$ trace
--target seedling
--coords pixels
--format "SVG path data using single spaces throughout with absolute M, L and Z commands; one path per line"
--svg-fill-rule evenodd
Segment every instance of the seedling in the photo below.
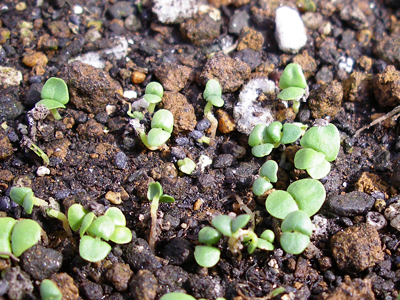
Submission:
M 184 158 L 183 160 L 178 160 L 177 165 L 178 163 L 179 169 L 180 171 L 184 173 L 189 175 L 195 170 L 196 166 L 196 165 L 192 160 L 188 158 Z
M 252 131 L 249 136 L 248 143 L 251 148 L 252 146 L 252 154 L 257 157 L 263 157 L 269 155 L 273 149 L 278 147 L 282 144 L 289 144 L 294 142 L 303 135 L 307 127 L 307 126 L 301 123 L 287 123 L 283 124 L 277 121 L 270 124 L 269 126 L 265 124 L 260 124 L 256 125 Z
M 65 108 L 65 104 L 67 104 L 69 100 L 69 96 L 68 87 L 64 80 L 56 77 L 50 77 L 46 82 L 43 87 L 41 93 L 41 98 L 43 99 L 36 103 L 36 106 L 40 105 L 44 105 L 50 110 L 53 115 L 55 119 L 60 120 L 61 116 L 57 110 L 57 108 Z
M 28 219 L 23 219 L 18 221 L 10 217 L 4 217 L 0 219 L 0 257 L 7 258 L 11 256 L 18 257 L 24 252 L 36 244 L 40 240 L 41 232 L 41 227 L 36 221 Z
M 282 234 L 280 237 L 280 243 L 284 251 L 288 253 L 295 254 L 300 254 L 306 249 L 310 242 L 310 237 L 312 234 L 312 223 L 310 218 L 308 214 L 301 210 L 297 210 L 288 214 L 283 221 L 281 225 Z
M 33 141 L 25 136 L 24 135 L 21 141 L 21 145 L 26 147 L 33 151 L 35 154 L 42 158 L 43 161 L 45 165 L 48 165 L 49 163 L 49 159 L 48 157 L 42 149 L 35 144 L 34 145 Z
M 192 296 L 181 292 L 172 292 L 165 294 L 159 299 L 162 300 L 195 300 L 197 299 Z
M 111 207 L 101 216 L 97 218 L 93 212 L 88 212 L 79 204 L 73 204 L 68 211 L 68 221 L 73 231 L 80 230 L 80 236 L 79 253 L 82 258 L 90 262 L 96 262 L 105 258 L 111 250 L 111 246 L 106 241 L 111 241 L 118 244 L 124 244 L 129 243 L 132 239 L 132 233 L 126 226 L 126 219 L 122 212 L 117 207 Z
M 329 162 L 335 160 L 338 154 L 340 146 L 340 135 L 335 125 L 331 124 L 325 126 L 315 126 L 309 129 L 304 135 L 300 141 L 300 145 L 305 148 L 297 151 L 294 160 L 295 167 L 302 170 L 306 170 L 311 177 L 315 179 L 320 179 L 329 174 L 331 166 Z
M 212 112 L 213 106 L 220 107 L 224 106 L 224 100 L 221 98 L 222 94 L 222 90 L 220 85 L 218 81 L 214 79 L 212 79 L 207 82 L 206 87 L 203 94 L 203 98 L 207 101 L 204 111 L 204 115 L 211 123 L 210 132 L 211 130 L 211 138 L 215 138 L 216 132 L 218 125 L 218 121 L 214 116 Z
M 16 203 L 24 207 L 25 211 L 29 214 L 31 214 L 33 209 L 34 204 L 35 205 L 40 206 L 48 206 L 47 202 L 39 198 L 35 197 L 33 192 L 31 188 L 27 187 L 17 187 L 15 186 L 11 188 L 10 193 L 10 198 Z
M 41 299 L 44 300 L 61 300 L 63 296 L 56 283 L 55 284 L 52 280 L 46 279 L 45 279 L 41 282 L 40 287 L 40 291 Z
M 137 119 L 133 119 L 130 123 L 139 135 L 143 143 L 148 149 L 152 150 L 156 150 L 160 148 L 170 137 L 173 130 L 174 120 L 172 113 L 168 110 L 164 109 L 159 109 L 153 116 L 151 123 L 151 129 L 146 137 L 146 134 L 143 125 L 139 123 Z
M 148 111 L 153 114 L 155 107 L 155 105 L 162 100 L 163 94 L 163 88 L 161 84 L 157 82 L 151 82 L 146 86 L 144 98 L 149 104 Z
M 157 213 L 159 202 L 166 203 L 171 203 L 175 201 L 175 199 L 169 195 L 163 194 L 163 190 L 161 184 L 157 182 L 153 182 L 149 184 L 147 195 L 148 200 L 151 201 L 150 209 L 151 221 L 151 225 L 149 239 L 149 245 L 154 251 L 155 247 L 155 244 L 157 236 Z
M 307 86 L 306 80 L 300 65 L 295 63 L 290 63 L 292 64 L 287 65 L 284 70 L 280 78 L 279 83 L 279 87 L 283 90 L 276 96 L 280 99 L 286 101 L 293 100 L 293 109 L 295 113 L 298 113 L 300 105 L 301 98 L 305 95 Z
M 270 183 L 276 183 L 278 179 L 277 176 L 278 168 L 278 164 L 273 160 L 269 160 L 264 163 L 259 172 L 260 176 L 254 181 L 252 189 L 254 194 L 257 196 L 261 196 L 262 195 L 267 191 L 273 188 L 272 184 Z
M 195 260 L 200 266 L 208 268 L 215 266 L 218 262 L 220 258 L 220 250 L 212 245 L 218 243 L 223 236 L 228 237 L 228 245 L 231 252 L 238 255 L 238 259 L 241 260 L 241 245 L 243 244 L 248 246 L 247 251 L 251 254 L 257 248 L 268 251 L 274 250 L 273 242 L 274 240 L 274 235 L 272 231 L 268 230 L 264 231 L 260 237 L 257 236 L 252 229 L 243 229 L 251 219 L 251 216 L 247 214 L 243 214 L 233 218 L 226 215 L 220 215 L 213 218 L 211 222 L 215 228 L 208 226 L 200 230 L 198 237 L 199 242 L 207 245 L 202 245 L 196 246 L 194 254 Z

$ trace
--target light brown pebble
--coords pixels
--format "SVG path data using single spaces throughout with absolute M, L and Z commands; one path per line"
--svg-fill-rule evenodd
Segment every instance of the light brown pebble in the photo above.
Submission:
M 196 211 L 200 209 L 204 201 L 201 199 L 199 199 L 195 202 L 193 210 L 194 209 Z
M 112 203 L 117 205 L 122 203 L 121 193 L 119 192 L 108 191 L 105 196 L 105 200 L 106 199 Z
M 144 73 L 136 71 L 134 71 L 131 76 L 131 80 L 133 84 L 139 84 L 143 82 L 146 78 L 146 75 Z
M 15 9 L 18 11 L 24 11 L 27 7 L 26 3 L 24 2 L 20 2 L 16 4 Z
M 48 58 L 47 57 L 44 53 L 40 52 L 32 52 L 34 53 L 29 53 L 25 55 L 22 61 L 25 65 L 29 67 L 33 67 L 37 65 L 45 66 L 48 62 Z
M 216 115 L 218 119 L 218 130 L 222 133 L 228 133 L 234 131 L 236 128 L 236 124 L 233 118 L 225 111 L 221 109 L 219 109 L 216 111 Z

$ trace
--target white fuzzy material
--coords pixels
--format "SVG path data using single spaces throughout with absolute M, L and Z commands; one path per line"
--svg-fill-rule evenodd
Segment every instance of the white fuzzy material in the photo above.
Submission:
M 159 22 L 168 24 L 175 23 L 179 23 L 186 19 L 191 17 L 197 12 L 198 8 L 197 1 L 195 0 L 155 0 L 154 5 L 152 9 L 153 13 L 157 15 Z

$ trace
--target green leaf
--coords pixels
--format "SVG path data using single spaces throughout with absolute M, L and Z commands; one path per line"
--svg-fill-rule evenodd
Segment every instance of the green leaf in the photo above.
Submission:
M 161 196 L 159 200 L 162 203 L 171 203 L 175 202 L 175 200 L 172 196 L 166 195 L 165 194 Z
M 150 130 L 147 137 L 147 141 L 149 145 L 153 147 L 157 147 L 162 145 L 166 142 L 167 142 L 171 135 L 171 134 L 164 130 L 160 128 L 154 128 Z
M 47 80 L 42 89 L 41 94 L 41 98 L 44 99 L 49 99 L 54 100 L 61 103 L 62 104 L 66 104 L 69 100 L 69 96 L 68 87 L 64 80 L 61 79 L 61 78 L 53 77 Z
M 274 145 L 269 143 L 264 144 L 258 145 L 252 148 L 252 154 L 256 157 L 262 157 L 266 156 L 270 154 L 274 148 Z
M 89 211 L 85 210 L 83 206 L 79 204 L 73 204 L 68 210 L 67 216 L 68 220 L 70 226 L 73 231 L 77 231 L 81 225 L 83 220 L 85 216 L 88 212 Z
M 244 228 L 250 220 L 251 218 L 251 216 L 247 214 L 242 214 L 231 220 L 231 232 L 234 233 L 238 231 L 240 229 Z
M 142 97 L 147 101 L 145 102 L 152 103 L 157 103 L 161 101 L 163 99 L 157 95 L 153 94 L 146 94 Z
M 257 124 L 253 129 L 250 134 L 248 139 L 248 143 L 250 147 L 254 147 L 261 144 L 268 143 L 273 143 L 272 139 L 268 136 L 267 131 L 267 125 L 263 124 Z
M 23 206 L 23 202 L 25 197 L 28 193 L 32 193 L 32 189 L 28 187 L 15 187 L 15 186 L 11 188 L 10 192 L 10 196 L 11 200 L 12 200 L 19 205 Z
M 262 238 L 259 238 L 257 241 L 257 248 L 261 249 L 262 250 L 270 251 L 274 250 L 274 245 L 266 240 Z
M 291 87 L 296 87 L 305 89 L 307 87 L 307 83 L 300 65 L 296 63 L 289 63 L 285 68 L 280 78 L 279 82 L 279 86 L 281 89 L 285 89 Z
M 270 182 L 275 183 L 276 183 L 278 179 L 277 176 L 278 168 L 278 164 L 273 160 L 268 160 L 261 167 L 259 172 L 261 177 L 267 178 Z
M 296 101 L 305 94 L 305 89 L 296 87 L 289 87 L 284 89 L 277 95 L 277 99 L 278 98 L 285 101 L 295 100 Z
M 167 294 L 165 294 L 159 299 L 162 300 L 195 300 L 197 299 L 192 296 L 181 292 L 171 292 Z
M 287 144 L 294 143 L 303 133 L 303 132 L 302 128 L 298 125 L 291 123 L 285 123 L 283 126 L 283 132 L 281 140 L 281 144 Z
M 279 219 L 283 219 L 291 212 L 298 210 L 299 208 L 292 196 L 287 192 L 280 190 L 276 190 L 268 196 L 265 203 L 267 211 L 273 216 Z
M 88 212 L 84 217 L 81 224 L 80 231 L 80 237 L 82 237 L 86 232 L 88 228 L 89 228 L 93 221 L 96 217 L 94 213 L 92 212 Z
M 218 243 L 222 236 L 220 232 L 214 228 L 210 227 L 211 226 L 206 226 L 199 231 L 198 235 L 198 239 L 199 243 L 202 243 L 210 245 Z
M 208 101 L 208 98 L 211 96 L 217 96 L 221 97 L 222 95 L 222 89 L 219 82 L 215 79 L 210 79 L 207 83 L 203 94 L 203 98 Z
M 300 210 L 305 211 L 310 217 L 319 211 L 325 200 L 326 196 L 326 192 L 324 187 L 320 181 L 312 179 L 302 179 L 296 181 L 289 185 L 287 192 L 291 194 L 295 200 Z
M 177 165 L 178 163 L 179 169 L 180 171 L 184 173 L 189 175 L 195 170 L 196 166 L 196 165 L 192 160 L 188 158 L 184 158 L 183 160 L 178 160 Z
M 46 279 L 45 279 L 41 282 L 40 287 L 40 291 L 41 299 L 44 300 L 61 300 L 63 296 L 56 283 L 55 284 L 52 280 Z
M 265 230 L 264 230 L 260 236 L 260 238 L 265 240 L 271 243 L 273 243 L 274 239 L 275 239 L 275 235 L 273 231 L 269 229 Z
M 115 230 L 115 225 L 113 221 L 110 217 L 103 215 L 94 220 L 88 229 L 87 232 L 91 235 L 102 238 L 106 241 L 108 241 L 114 232 Z
M 258 240 L 260 240 L 256 237 L 254 237 L 249 244 L 247 249 L 249 254 L 252 254 L 258 246 Z
M 220 258 L 220 250 L 214 247 L 210 246 L 196 246 L 195 249 L 194 253 L 194 257 L 197 263 L 198 264 L 203 267 L 208 268 L 215 266 L 218 262 Z
M 294 254 L 296 255 L 301 253 L 306 249 L 310 242 L 310 237 L 301 233 L 297 232 L 285 232 L 281 235 L 280 239 L 280 243 L 283 250 L 288 253 Z
M 114 231 L 110 238 L 111 241 L 118 244 L 124 244 L 129 243 L 132 239 L 132 233 L 130 229 L 124 226 L 116 226 Z
M 29 214 L 31 214 L 33 209 L 34 203 L 34 194 L 32 191 L 25 195 L 23 203 L 24 210 Z
M 338 130 L 335 125 L 331 124 L 325 126 L 315 126 L 306 131 L 306 132 L 300 141 L 300 145 L 306 148 L 311 148 L 315 150 L 324 154 L 327 161 L 331 162 L 336 159 L 340 148 L 340 135 Z
M 91 236 L 86 235 L 81 238 L 79 246 L 79 251 L 80 255 L 83 259 L 88 261 L 91 262 L 97 262 L 103 260 L 108 254 L 111 250 L 111 246 L 107 243 L 96 238 L 91 237 Z
M 149 94 L 156 95 L 161 98 L 163 97 L 163 88 L 161 84 L 157 82 L 151 82 L 149 83 L 148 83 L 145 90 L 145 94 Z
M 273 188 L 273 185 L 267 180 L 262 177 L 258 177 L 254 182 L 252 188 L 253 193 L 257 196 L 261 196 L 262 195 L 267 191 Z
M 269 137 L 274 141 L 272 142 L 279 142 L 281 139 L 281 135 L 282 123 L 277 121 L 272 123 L 267 127 L 267 133 Z
M 160 198 L 163 193 L 163 190 L 161 184 L 158 182 L 151 182 L 149 185 L 147 195 L 148 200 L 151 201 L 155 198 Z
M 113 222 L 115 225 L 116 226 L 126 226 L 126 219 L 124 215 L 120 209 L 116 207 L 111 207 L 107 209 L 107 211 L 103 214 L 106 216 L 110 217 Z
M 301 210 L 297 210 L 288 214 L 282 222 L 281 227 L 282 232 L 299 232 L 305 235 L 310 236 L 312 235 L 312 223 L 310 218 L 307 213 Z
M 314 150 L 310 148 L 303 148 L 296 152 L 294 159 L 294 164 L 297 169 L 303 170 L 314 167 L 322 163 L 325 159 L 325 155 L 322 153 Z
M 166 109 L 159 109 L 153 116 L 153 118 L 151 122 L 151 128 L 160 128 L 167 132 L 171 134 L 173 130 L 174 120 L 173 114 L 170 111 Z
M 231 228 L 231 224 L 232 218 L 226 215 L 218 215 L 213 218 L 211 222 L 214 227 L 218 230 L 224 235 L 230 237 L 232 234 Z
M 52 110 L 50 109 L 65 108 L 65 105 L 60 102 L 50 99 L 43 99 L 39 101 L 34 105 L 36 106 L 40 105 L 44 105 L 47 109 Z
M 213 106 L 218 107 L 222 107 L 224 105 L 224 101 L 220 96 L 216 96 L 212 95 L 213 96 L 209 96 L 206 100 L 212 104 Z
M 36 244 L 40 240 L 41 232 L 41 228 L 39 224 L 35 221 L 28 219 L 22 219 L 15 224 L 12 231 L 11 238 L 12 253 L 18 258 L 22 253 L 30 248 Z
M 331 165 L 325 158 L 320 164 L 311 168 L 306 169 L 309 175 L 314 179 L 320 179 L 328 175 L 331 169 Z
M 16 220 L 10 217 L 1 217 L 0 220 L 0 239 L 6 239 L 10 240 L 11 236 L 11 233 L 14 226 L 17 222 Z

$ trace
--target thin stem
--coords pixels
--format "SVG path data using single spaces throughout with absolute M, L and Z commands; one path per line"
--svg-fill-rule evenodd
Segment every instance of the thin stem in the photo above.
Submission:
M 46 207 L 50 205 L 44 200 L 40 198 L 33 196 L 32 198 L 33 200 L 33 204 L 37 206 L 44 206 Z
M 211 123 L 210 132 L 211 138 L 215 138 L 218 125 L 218 121 L 214 116 L 212 112 L 213 104 L 212 106 L 211 102 L 207 102 L 207 103 L 204 110 L 204 115 Z
M 139 135 L 144 145 L 150 150 L 156 150 L 160 148 L 156 146 L 153 146 L 149 145 L 148 140 L 147 142 L 147 137 L 145 132 L 140 132 Z
M 17 262 L 18 262 L 21 260 L 13 254 L 8 252 L 0 252 L 0 256 L 8 256 L 13 260 Z
M 58 109 L 50 109 L 51 112 L 56 120 L 61 120 L 62 118 L 58 111 L 56 110 Z
M 29 150 L 30 149 L 34 152 L 40 157 L 42 158 L 45 165 L 48 165 L 49 163 L 49 159 L 47 155 L 45 154 L 43 150 L 33 143 L 30 143 L 30 145 L 28 145 Z
M 298 101 L 294 100 L 293 103 L 293 107 L 292 105 L 293 110 L 297 115 L 298 111 L 299 113 L 300 101 Z
M 153 113 L 155 109 L 156 103 L 150 103 L 148 107 L 148 111 L 152 114 Z
M 61 212 L 53 209 L 51 208 L 50 208 L 46 210 L 47 215 L 51 217 L 56 218 L 61 221 L 64 229 L 67 232 L 68 236 L 72 237 L 72 232 L 70 228 L 68 220 L 64 213 Z
M 154 197 L 152 201 L 150 206 L 151 224 L 149 239 L 149 244 L 150 248 L 154 251 L 155 247 L 155 244 L 157 236 L 157 214 L 159 203 L 159 197 Z

